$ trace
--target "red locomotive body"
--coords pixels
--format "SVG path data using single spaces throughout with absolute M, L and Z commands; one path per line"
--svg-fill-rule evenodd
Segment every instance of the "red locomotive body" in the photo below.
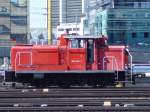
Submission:
M 11 52 L 11 64 L 12 70 L 6 72 L 6 81 L 15 81 L 25 83 L 30 83 L 37 86 L 42 85 L 58 85 L 63 86 L 77 84 L 82 85 L 80 84 L 99 85 L 110 85 L 125 81 L 128 63 L 128 53 L 126 53 L 126 46 L 108 46 L 101 38 L 83 37 L 77 38 L 79 37 L 73 38 L 74 37 L 68 38 L 63 38 L 62 36 L 58 45 L 59 46 L 16 46 L 12 47 Z
M 50 70 L 55 71 L 53 70 L 58 71 L 67 70 L 66 55 L 67 55 L 66 50 L 67 49 L 66 47 L 52 46 L 14 46 L 16 47 L 12 47 L 11 53 L 11 57 L 12 69 L 14 71 L 46 71 Z

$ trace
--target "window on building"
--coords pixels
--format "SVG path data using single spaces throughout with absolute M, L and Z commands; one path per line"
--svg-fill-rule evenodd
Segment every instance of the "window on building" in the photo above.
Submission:
M 68 31 L 72 31 L 72 28 L 68 28 Z
M 3 57 L 0 57 L 0 65 L 4 64 L 3 63 Z
M 1 6 L 0 8 L 0 12 L 9 12 L 8 8 Z
M 114 14 L 108 14 L 108 18 L 115 18 L 116 15 Z
M 27 0 L 11 0 L 11 3 L 13 3 L 17 6 L 24 6 L 22 7 L 27 6 Z
M 141 2 L 138 2 L 138 7 L 141 8 L 142 4 L 141 6 Z
M 0 25 L 0 34 L 6 34 L 10 33 L 10 29 L 4 25 Z
M 12 37 L 9 37 L 13 40 L 14 40 L 18 43 L 27 43 L 27 37 L 26 39 L 27 35 L 28 34 L 11 34 L 10 36 Z
M 11 20 L 14 24 L 21 26 L 23 26 L 27 25 L 27 17 L 25 16 L 13 16 L 12 15 Z
M 149 37 L 149 33 L 148 32 L 144 32 L 144 38 L 148 38 Z
M 88 27 L 88 20 L 84 20 L 84 26 L 87 27 Z
M 132 32 L 132 38 L 136 38 L 137 37 L 137 33 L 136 32 Z
M 81 29 L 79 28 L 73 28 L 73 31 L 79 31 Z
M 9 16 L 10 14 L 10 10 L 9 12 L 8 8 L 1 6 L 0 7 L 0 15 Z
M 62 28 L 58 29 L 58 31 L 65 31 L 63 30 L 65 29 Z

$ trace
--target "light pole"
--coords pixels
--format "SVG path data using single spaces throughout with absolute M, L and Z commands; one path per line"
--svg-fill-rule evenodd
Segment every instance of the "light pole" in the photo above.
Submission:
M 52 1 L 53 0 L 47 0 L 47 15 L 48 13 L 47 18 L 47 25 L 48 39 L 48 44 L 51 44 L 52 36 L 52 12 L 51 14 L 52 8 L 52 3 L 51 5 Z

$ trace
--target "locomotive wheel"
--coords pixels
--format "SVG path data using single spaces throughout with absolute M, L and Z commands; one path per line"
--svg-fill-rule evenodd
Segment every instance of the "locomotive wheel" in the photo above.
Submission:
M 43 83 L 39 82 L 38 82 L 35 84 L 36 88 L 43 88 L 47 87 L 47 85 Z
M 97 84 L 93 84 L 92 87 L 97 88 L 104 88 L 105 87 L 105 83 L 95 83 Z
M 65 89 L 70 88 L 70 84 L 68 83 L 63 82 L 59 84 L 59 87 L 62 88 L 67 88 Z
M 16 88 L 16 83 L 14 81 L 12 84 L 12 88 Z

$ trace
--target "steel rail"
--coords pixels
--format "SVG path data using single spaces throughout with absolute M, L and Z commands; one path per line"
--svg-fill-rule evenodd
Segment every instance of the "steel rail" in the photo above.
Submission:
M 60 98 L 63 97 L 61 98 L 67 97 L 65 98 L 70 97 L 68 98 L 73 97 L 150 97 L 150 91 L 133 91 L 135 90 L 131 91 L 81 91 L 83 90 L 79 91 L 51 91 L 44 92 L 42 91 L 30 91 L 22 90 L 24 91 L 10 92 L 11 91 L 1 92 L 0 90 L 0 96 L 1 100 L 3 98 L 43 98 L 56 97 L 54 98 L 58 97 Z
M 42 111 L 47 112 L 82 112 L 80 111 L 85 112 L 149 112 L 150 110 L 150 108 L 146 106 L 147 107 L 140 108 L 142 107 L 20 107 L 22 108 L 18 107 L 6 107 L 0 108 L 0 111 L 7 112 L 44 112 Z
M 89 93 L 83 92 L 78 92 L 74 93 L 74 92 L 65 93 L 61 92 L 57 93 L 53 93 L 35 92 L 36 93 L 32 92 L 28 92 L 20 93 L 21 92 L 11 93 L 12 92 L 8 93 L 9 92 L 0 93 L 0 97 L 1 99 L 4 98 L 72 98 L 81 97 L 79 98 L 84 97 L 82 98 L 87 97 L 150 97 L 150 92 L 136 92 L 130 91 L 132 92 L 107 92 L 109 93 L 103 92 L 87 92 Z
M 76 87 L 78 88 L 61 89 L 59 88 L 47 88 L 45 89 L 49 89 L 49 91 L 150 91 L 150 88 L 148 87 L 133 87 L 119 88 L 112 88 L 114 87 L 110 88 L 92 88 L 88 87 L 82 88 L 78 87 L 80 88 Z M 0 90 L 0 92 L 19 92 L 23 90 L 34 91 L 32 90 L 41 91 L 44 89 L 46 88 L 40 89 L 34 88 L 9 88 L 1 87 Z
M 61 102 L 57 101 L 39 101 L 41 100 L 37 101 L 33 101 L 35 100 L 28 102 L 23 102 L 21 99 L 18 103 L 17 101 L 11 102 L 2 102 L 0 103 L 0 107 L 14 107 L 16 105 L 19 107 L 41 107 L 43 104 L 49 107 L 57 106 L 61 107 L 66 106 L 78 106 L 80 105 L 85 107 L 90 106 L 103 106 L 105 101 L 59 101 Z M 123 106 L 128 105 L 145 107 L 146 106 L 150 106 L 150 105 L 149 101 L 145 101 L 135 100 L 124 101 L 120 99 L 121 100 L 109 100 L 110 103 L 111 101 L 111 106 L 117 106 L 115 105 Z

